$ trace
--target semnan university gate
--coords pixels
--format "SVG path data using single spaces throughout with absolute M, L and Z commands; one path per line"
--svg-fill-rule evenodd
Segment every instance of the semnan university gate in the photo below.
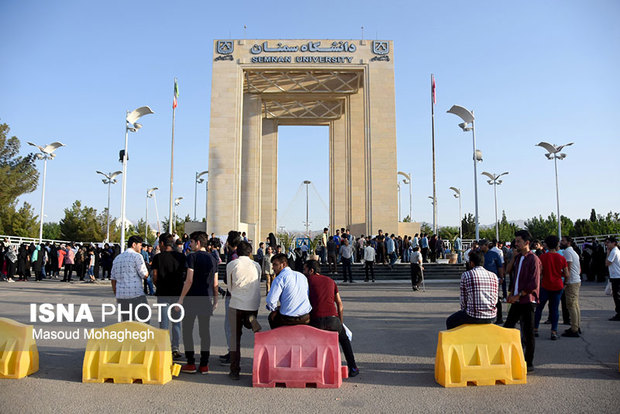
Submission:
M 224 235 L 231 229 L 246 230 L 250 239 L 262 240 L 277 228 L 277 185 L 278 125 L 329 125 L 329 229 L 349 227 L 353 234 L 374 234 L 379 229 L 396 233 L 398 229 L 397 181 L 393 44 L 389 41 L 344 40 L 215 40 L 214 45 L 210 128 L 208 202 L 208 231 Z M 303 151 L 299 151 L 299 164 L 304 166 Z

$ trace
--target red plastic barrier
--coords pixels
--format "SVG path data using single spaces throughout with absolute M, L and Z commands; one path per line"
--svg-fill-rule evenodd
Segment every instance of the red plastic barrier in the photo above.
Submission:
M 253 369 L 253 387 L 270 387 L 283 386 L 289 388 L 340 388 L 343 379 L 348 377 L 348 370 L 346 366 L 341 366 L 341 359 L 337 332 L 326 331 L 303 325 L 282 327 L 264 332 L 259 332 L 255 334 Z

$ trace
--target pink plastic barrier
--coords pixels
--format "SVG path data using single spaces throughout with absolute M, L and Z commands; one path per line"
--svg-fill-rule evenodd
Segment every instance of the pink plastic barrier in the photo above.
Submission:
M 269 331 L 256 333 L 255 338 L 253 368 L 253 387 L 272 387 L 280 386 L 290 388 L 340 388 L 343 379 L 348 377 L 348 370 L 346 366 L 341 366 L 341 359 L 337 332 L 324 331 L 305 325 L 298 325 L 277 328 Z

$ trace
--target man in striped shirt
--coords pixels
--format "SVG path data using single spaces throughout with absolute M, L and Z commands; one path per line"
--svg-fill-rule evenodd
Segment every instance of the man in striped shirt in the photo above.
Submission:
M 497 275 L 484 269 L 484 256 L 482 252 L 478 251 L 472 251 L 469 256 L 469 265 L 471 270 L 464 272 L 461 277 L 460 288 L 461 293 L 460 298 L 461 306 L 461 310 L 451 315 L 446 321 L 447 329 L 451 329 L 464 324 L 489 324 L 495 321 L 497 311 L 496 306 L 498 299 L 498 282 Z

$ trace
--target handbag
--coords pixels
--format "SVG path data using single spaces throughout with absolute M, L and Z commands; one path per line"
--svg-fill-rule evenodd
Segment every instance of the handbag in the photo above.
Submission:
M 605 288 L 605 293 L 607 296 L 611 296 L 612 294 L 612 287 L 611 282 L 609 279 L 608 282 Z

